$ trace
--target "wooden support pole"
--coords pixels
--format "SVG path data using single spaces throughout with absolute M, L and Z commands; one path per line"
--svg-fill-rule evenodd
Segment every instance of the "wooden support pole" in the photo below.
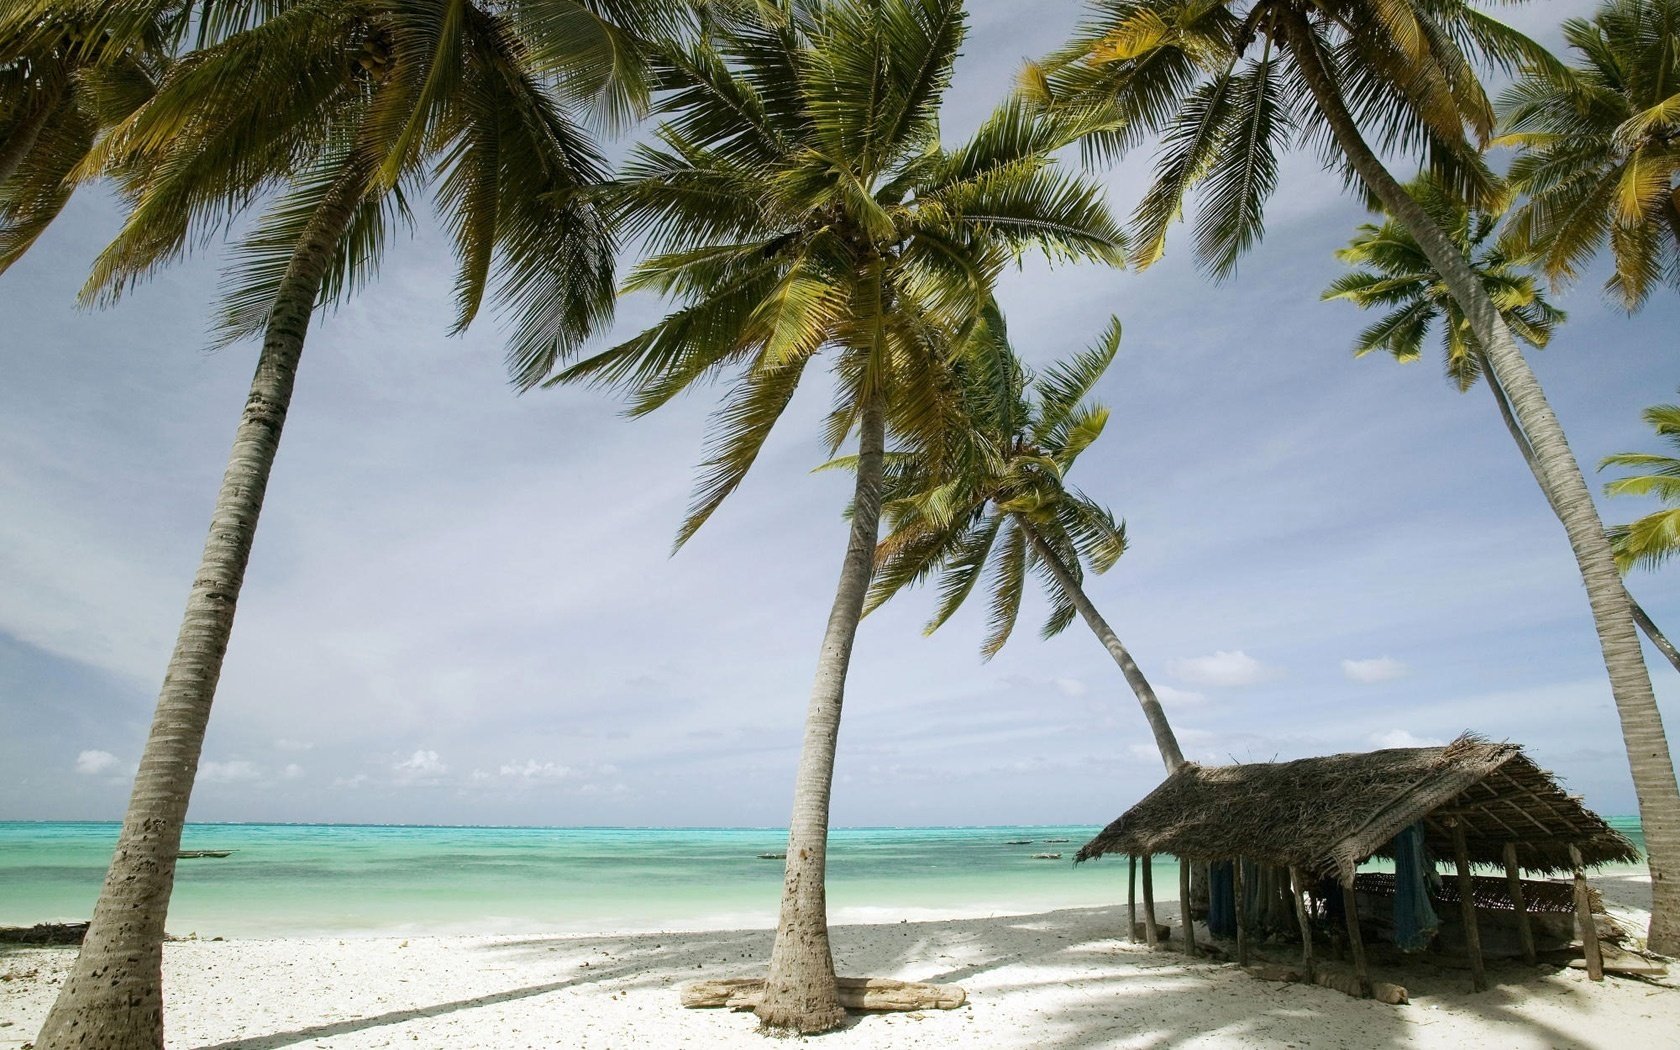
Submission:
M 1142 888 L 1144 904 L 1145 940 L 1148 947 L 1152 949 L 1156 948 L 1158 943 L 1158 935 L 1154 902 L 1152 875 L 1152 855 L 1144 854 L 1141 859 L 1142 869 Z
M 1182 950 L 1186 956 L 1195 957 L 1197 953 L 1192 912 L 1191 887 L 1191 863 L 1181 857 L 1179 864 L 1179 874 L 1181 909 L 1181 922 L 1183 934 Z
M 1360 997 L 1369 999 L 1372 995 L 1372 988 L 1365 955 L 1359 923 L 1356 892 L 1351 884 L 1343 884 L 1341 888 L 1349 943 Z
M 1580 927 L 1587 972 L 1591 980 L 1600 982 L 1603 978 L 1603 959 L 1595 922 L 1591 910 L 1590 897 L 1584 871 L 1584 863 L 1579 848 L 1573 843 L 1568 846 L 1573 869 L 1574 895 L 1578 923 Z
M 1503 859 L 1505 863 L 1509 894 L 1513 904 L 1523 956 L 1527 964 L 1534 965 L 1537 960 L 1536 950 L 1531 921 L 1526 906 L 1520 870 L 1518 866 L 1516 844 L 1508 841 L 1503 848 Z
M 1129 919 L 1128 932 L 1128 940 L 1133 943 L 1137 943 L 1138 935 L 1137 928 L 1138 924 L 1136 895 L 1137 885 L 1137 855 L 1128 853 L 1128 915 Z
M 1304 879 L 1299 868 L 1291 866 L 1289 870 L 1290 887 L 1302 939 L 1302 952 L 1303 968 L 1308 978 L 1313 979 L 1315 975 L 1311 926 L 1307 911 Z
M 1459 895 L 1461 899 L 1461 912 L 1472 979 L 1472 991 L 1479 992 L 1486 990 L 1487 984 L 1481 947 L 1474 896 L 1474 891 L 1463 820 L 1459 818 L 1454 818 L 1452 829 Z
M 1237 953 L 1239 965 L 1246 967 L 1249 963 L 1249 955 L 1246 926 L 1246 890 L 1243 872 L 1243 860 L 1238 858 L 1233 861 L 1234 908 L 1235 916 Z

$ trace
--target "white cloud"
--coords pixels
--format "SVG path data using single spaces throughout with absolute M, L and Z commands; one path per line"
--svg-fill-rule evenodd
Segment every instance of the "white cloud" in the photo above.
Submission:
M 1063 695 L 1070 697 L 1077 697 L 1087 695 L 1088 687 L 1082 680 L 1068 677 L 1057 677 L 1052 682 Z
M 224 762 L 210 761 L 200 763 L 198 774 L 198 781 L 208 783 L 225 783 L 248 782 L 260 779 L 262 773 L 254 764 L 246 760 L 237 759 Z
M 274 741 L 275 748 L 282 751 L 295 752 L 311 751 L 315 746 L 313 742 L 284 738 L 279 738 Z
M 114 769 L 118 763 L 116 756 L 105 750 L 84 750 L 78 754 L 75 764 L 75 768 L 78 773 L 86 775 L 97 775 L 108 772 Z
M 440 775 L 447 771 L 447 766 L 442 762 L 438 753 L 432 750 L 421 749 L 415 751 L 410 757 L 395 764 L 393 768 L 400 774 L 410 777 L 426 777 Z
M 1372 742 L 1383 748 L 1410 748 L 1443 746 L 1446 742 L 1440 739 L 1417 736 L 1405 729 L 1394 729 L 1383 732 L 1373 733 L 1370 738 Z
M 1252 685 L 1276 677 L 1279 670 L 1267 666 L 1241 650 L 1231 651 L 1218 651 L 1211 655 L 1178 660 L 1172 666 L 1172 672 L 1179 677 L 1196 684 L 1217 687 L 1236 687 Z
M 334 782 L 335 787 L 350 789 L 356 789 L 361 787 L 370 781 L 370 777 L 364 773 L 360 773 L 348 778 L 337 778 Z
M 1409 673 L 1409 668 L 1404 662 L 1386 656 L 1361 660 L 1344 659 L 1340 662 L 1344 676 L 1350 680 L 1365 684 L 1372 684 L 1392 680 L 1403 677 Z
M 1157 697 L 1165 706 L 1186 706 L 1202 704 L 1206 702 L 1206 696 L 1201 693 L 1189 690 L 1182 690 L 1166 684 L 1153 687 Z
M 570 767 L 552 762 L 540 762 L 532 759 L 520 764 L 505 764 L 500 767 L 500 774 L 505 777 L 514 777 L 526 780 L 560 780 L 572 778 L 577 775 L 577 771 Z
M 304 769 L 296 763 L 288 763 L 284 768 L 281 775 L 285 779 L 298 779 L 304 776 Z

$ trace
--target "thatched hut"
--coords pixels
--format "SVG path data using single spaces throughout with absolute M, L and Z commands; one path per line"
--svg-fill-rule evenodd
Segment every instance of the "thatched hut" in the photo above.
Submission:
M 1475 904 L 1501 895 L 1513 911 L 1530 959 L 1533 949 L 1521 874 L 1574 873 L 1590 972 L 1597 973 L 1595 940 L 1583 868 L 1640 858 L 1636 848 L 1512 744 L 1489 742 L 1467 735 L 1444 747 L 1409 748 L 1217 767 L 1185 765 L 1078 851 L 1079 862 L 1115 853 L 1139 859 L 1167 853 L 1190 865 L 1242 860 L 1281 873 L 1296 904 L 1307 966 L 1311 970 L 1311 939 L 1305 900 L 1309 885 L 1324 878 L 1339 884 L 1360 985 L 1366 986 L 1354 888 L 1357 866 L 1373 857 L 1392 857 L 1397 835 L 1416 827 L 1429 854 L 1457 861 L 1466 942 L 1477 988 L 1483 983 Z M 1506 882 L 1471 877 L 1474 863 L 1505 868 Z M 1240 902 L 1237 929 L 1239 955 L 1247 956 Z M 1149 866 L 1145 862 L 1145 907 L 1152 912 Z M 1156 929 L 1150 913 L 1144 925 L 1152 943 Z

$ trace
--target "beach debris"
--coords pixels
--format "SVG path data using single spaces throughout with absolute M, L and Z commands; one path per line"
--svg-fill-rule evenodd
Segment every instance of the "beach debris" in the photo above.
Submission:
M 177 859 L 225 858 L 237 850 L 231 849 L 227 850 L 185 850 L 177 852 Z
M 785 860 L 787 855 L 785 852 L 777 852 L 773 853 L 762 853 L 757 855 L 758 859 L 767 860 Z
M 1041 853 L 1033 854 L 1031 859 L 1048 860 L 1058 860 L 1062 858 L 1062 853 L 1058 852 L 1054 853 Z
M 1607 945 L 1603 947 L 1603 972 L 1644 977 L 1658 977 L 1667 975 L 1667 967 L 1660 962 L 1641 955 Z M 1574 969 L 1587 969 L 1587 960 L 1583 957 L 1577 957 L 1567 963 L 1568 967 Z
M 959 1008 L 966 1003 L 966 990 L 956 985 L 939 985 L 882 978 L 837 977 L 839 1003 L 846 1009 L 877 1012 Z M 763 978 L 732 978 L 695 981 L 683 986 L 681 993 L 681 1005 L 686 1008 L 728 1008 L 736 1010 L 751 1010 L 758 1006 L 765 982 Z
M 1256 979 L 1284 983 L 1310 983 L 1357 998 L 1362 998 L 1358 976 L 1330 969 L 1317 969 L 1310 978 L 1301 969 L 1273 964 L 1261 964 L 1244 968 Z M 1405 1005 L 1409 1003 L 1409 993 L 1403 986 L 1381 981 L 1370 981 L 1370 998 L 1389 1005 Z
M 89 924 L 85 922 L 72 923 L 43 923 L 28 927 L 0 927 L 0 943 L 31 945 L 58 945 L 81 944 L 85 938 Z

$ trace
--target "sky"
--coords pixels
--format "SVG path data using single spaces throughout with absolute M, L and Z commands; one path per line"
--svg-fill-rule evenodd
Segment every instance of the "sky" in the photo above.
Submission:
M 195 820 L 575 825 L 784 826 L 810 682 L 846 538 L 847 475 L 821 473 L 825 379 L 802 389 L 747 481 L 692 542 L 671 556 L 717 391 L 704 389 L 645 419 L 627 420 L 610 394 L 578 388 L 512 393 L 491 318 L 450 339 L 452 267 L 436 226 L 425 219 L 391 249 L 378 282 L 312 328 L 242 597 L 189 816 Z M 1307 154 L 1287 162 L 1262 244 L 1217 286 L 1196 272 L 1180 225 L 1163 261 L 1143 273 L 1027 262 L 999 291 L 1019 352 L 1037 366 L 1085 347 L 1116 314 L 1126 329 L 1119 358 L 1095 392 L 1113 416 L 1071 479 L 1126 519 L 1132 549 L 1088 592 L 1153 681 L 1189 757 L 1212 764 L 1444 742 L 1467 730 L 1520 743 L 1602 813 L 1633 813 L 1634 795 L 1585 596 L 1566 542 L 1482 389 L 1458 395 L 1432 356 L 1413 366 L 1349 353 L 1366 315 L 1318 295 L 1341 271 L 1333 254 L 1368 217 Z M 120 217 L 112 199 L 86 190 L 0 288 L 0 819 L 119 819 L 257 353 L 254 343 L 206 351 L 220 255 L 203 249 L 107 310 L 78 311 L 74 293 Z M 847 691 L 832 813 L 836 825 L 1105 823 L 1150 790 L 1163 773 L 1137 704 L 1101 644 L 1081 625 L 1040 641 L 1044 602 L 1031 595 L 1013 641 L 990 663 L 980 660 L 983 601 L 924 638 L 932 595 L 907 592 L 861 625 Z M 1603 299 L 1600 272 L 1555 299 L 1570 319 L 1533 363 L 1596 490 L 1603 455 L 1655 446 L 1638 413 L 1680 387 L 1680 298 L 1665 290 L 1633 318 Z M 943 119 L 950 140 L 970 130 L 1007 89 L 1020 63 L 1066 37 L 1076 5 L 978 3 Z M 1680 568 L 1634 576 L 1629 585 L 1657 621 L 1680 632 Z M 1147 150 L 1102 173 L 1116 212 L 1127 214 L 1148 182 Z M 1538 35 L 1591 4 L 1556 0 L 1499 12 Z M 1649 648 L 1646 655 L 1669 726 L 1680 725 L 1680 680 Z M 655 319 L 658 302 L 636 299 L 620 308 L 620 335 Z M 1599 499 L 1607 519 L 1628 521 L 1651 505 Z

